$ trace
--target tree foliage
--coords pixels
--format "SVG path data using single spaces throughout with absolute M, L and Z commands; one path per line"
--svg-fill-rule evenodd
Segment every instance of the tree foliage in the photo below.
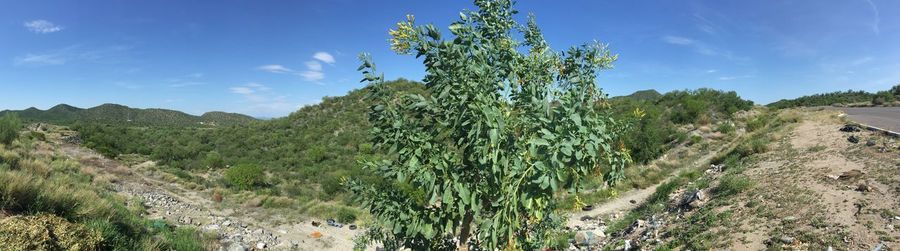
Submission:
M 616 58 L 603 44 L 593 43 L 573 47 L 564 52 L 555 52 L 547 45 L 533 18 L 523 27 L 513 17 L 516 13 L 510 0 L 476 0 L 478 10 L 460 13 L 459 19 L 448 27 L 454 37 L 445 40 L 434 25 L 416 25 L 412 15 L 390 32 L 392 49 L 401 54 L 412 54 L 425 59 L 427 95 L 412 94 L 399 97 L 386 95 L 382 78 L 377 75 L 374 63 L 364 54 L 360 69 L 373 89 L 372 99 L 376 100 L 369 117 L 375 146 L 388 151 L 388 158 L 366 161 L 365 166 L 389 182 L 372 183 L 351 179 L 346 182 L 377 221 L 360 241 L 381 241 L 387 249 L 410 248 L 416 250 L 431 249 L 456 249 L 453 238 L 460 240 L 460 246 L 491 250 L 500 248 L 535 249 L 548 245 L 546 236 L 561 223 L 555 215 L 554 194 L 564 191 L 576 192 L 582 180 L 592 175 L 602 175 L 610 184 L 623 177 L 623 168 L 630 160 L 629 154 L 618 138 L 628 125 L 615 120 L 597 106 L 605 97 L 595 83 L 597 72 L 611 67 Z M 525 41 L 516 40 L 517 30 Z
M 0 144 L 9 144 L 16 139 L 22 126 L 21 122 L 17 115 L 12 113 L 8 113 L 0 117 Z
M 224 172 L 224 176 L 229 184 L 239 189 L 247 190 L 264 184 L 264 179 L 265 177 L 262 169 L 257 166 L 246 164 L 241 164 L 229 168 Z

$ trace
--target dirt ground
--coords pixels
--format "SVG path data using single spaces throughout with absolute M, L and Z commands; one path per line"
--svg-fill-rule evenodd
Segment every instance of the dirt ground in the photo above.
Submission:
M 620 232 L 608 232 L 602 235 L 599 247 L 579 246 L 571 248 L 583 250 L 614 249 L 654 250 L 657 246 L 669 251 L 674 246 L 678 250 L 830 250 L 872 250 L 880 246 L 882 251 L 900 249 L 900 150 L 897 146 L 898 139 L 870 131 L 848 132 L 838 131 L 849 121 L 834 110 L 810 109 L 786 112 L 797 118 L 755 135 L 766 140 L 765 151 L 743 159 L 740 165 L 722 167 L 727 171 L 708 169 L 698 179 L 688 182 L 671 194 L 665 208 L 640 217 Z M 590 213 L 576 213 L 569 221 L 570 228 L 584 216 L 620 215 L 619 210 L 630 210 L 641 206 L 654 190 L 649 188 L 626 193 L 618 199 L 599 205 Z M 725 175 L 748 183 L 734 194 L 722 193 Z M 617 217 L 607 217 L 600 221 L 590 220 L 586 222 L 601 224 L 600 230 L 616 225 Z M 704 197 L 696 200 L 700 206 L 679 204 L 688 194 L 699 193 Z M 859 138 L 859 143 L 848 142 L 850 135 Z M 635 199 L 639 203 L 628 203 Z
M 106 158 L 89 149 L 76 145 L 58 142 L 58 147 L 63 155 L 81 162 L 84 171 L 107 180 L 115 192 L 142 204 L 146 210 L 148 219 L 163 219 L 178 225 L 197 227 L 205 232 L 217 235 L 221 246 L 216 250 L 248 250 L 263 247 L 268 250 L 352 250 L 354 243 L 352 238 L 363 230 L 349 230 L 347 226 L 340 228 L 326 226 L 322 219 L 293 219 L 279 215 L 259 207 L 226 207 L 212 200 L 208 194 L 184 188 L 178 184 L 164 181 L 142 171 L 155 164 L 147 162 L 132 166 L 125 165 L 117 161 Z M 321 222 L 323 226 L 312 226 L 311 221 Z M 322 237 L 313 237 L 314 232 L 320 233 Z
M 735 249 L 758 249 L 765 246 L 763 242 L 777 236 L 788 236 L 799 240 L 784 247 L 818 250 L 831 246 L 840 250 L 871 250 L 883 242 L 887 247 L 900 248 L 900 179 L 900 154 L 896 147 L 896 140 L 874 132 L 844 132 L 838 131 L 844 124 L 835 111 L 805 111 L 802 121 L 787 128 L 785 137 L 776 139 L 769 147 L 771 151 L 760 156 L 756 165 L 745 173 L 758 184 L 744 199 L 758 201 L 762 206 L 752 213 L 741 214 L 749 221 L 758 222 L 749 227 L 756 230 L 735 237 L 751 241 L 735 242 Z M 859 137 L 861 142 L 854 144 L 846 139 L 851 135 Z

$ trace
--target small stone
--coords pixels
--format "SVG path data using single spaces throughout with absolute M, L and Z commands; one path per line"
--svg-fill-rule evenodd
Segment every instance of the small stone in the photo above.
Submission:
M 227 220 L 223 222 L 222 225 L 226 227 L 230 226 L 232 223 L 232 222 Z
M 237 243 L 234 243 L 230 245 L 227 250 L 230 251 L 246 251 L 246 248 L 241 245 Z
M 795 222 L 797 219 L 797 217 L 793 216 L 788 216 L 783 219 L 783 222 L 788 223 Z
M 795 240 L 793 237 L 786 236 L 782 236 L 779 240 L 783 243 L 786 244 L 793 244 Z
M 259 249 L 264 249 L 268 246 L 265 245 L 267 244 L 263 242 L 259 242 L 256 244 L 256 248 Z
M 869 140 L 867 140 L 865 145 L 868 146 L 874 146 L 876 145 L 876 141 L 871 139 Z

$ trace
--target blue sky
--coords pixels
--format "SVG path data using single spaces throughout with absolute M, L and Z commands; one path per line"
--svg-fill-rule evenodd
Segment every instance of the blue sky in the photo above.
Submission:
M 390 52 L 387 31 L 407 14 L 415 14 L 418 23 L 433 23 L 444 28 L 458 17 L 459 10 L 474 8 L 469 1 L 145 1 L 83 0 L 76 1 L 0 0 L 0 91 L 0 109 L 48 108 L 60 102 L 86 108 L 105 103 L 117 103 L 140 108 L 169 108 L 196 114 L 214 110 L 244 113 L 264 117 L 284 116 L 302 106 L 319 102 L 323 96 L 338 96 L 361 87 L 356 54 L 369 51 L 387 78 L 421 79 L 424 71 L 419 60 Z M 622 95 L 649 88 L 665 91 L 706 87 L 734 91 L 760 104 L 815 93 L 849 89 L 884 90 L 900 82 L 900 0 L 834 0 L 690 1 L 519 1 L 517 10 L 535 13 L 549 43 L 558 50 L 593 40 L 605 41 L 620 57 L 615 69 L 601 73 L 598 84 L 610 95 Z

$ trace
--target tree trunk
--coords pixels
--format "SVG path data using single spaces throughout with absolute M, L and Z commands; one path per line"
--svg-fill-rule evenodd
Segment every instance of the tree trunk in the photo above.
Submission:
M 470 236 L 470 230 L 473 219 L 473 216 L 471 212 L 467 212 L 464 217 L 462 223 L 460 231 L 458 247 L 458 251 L 468 251 L 468 240 Z

